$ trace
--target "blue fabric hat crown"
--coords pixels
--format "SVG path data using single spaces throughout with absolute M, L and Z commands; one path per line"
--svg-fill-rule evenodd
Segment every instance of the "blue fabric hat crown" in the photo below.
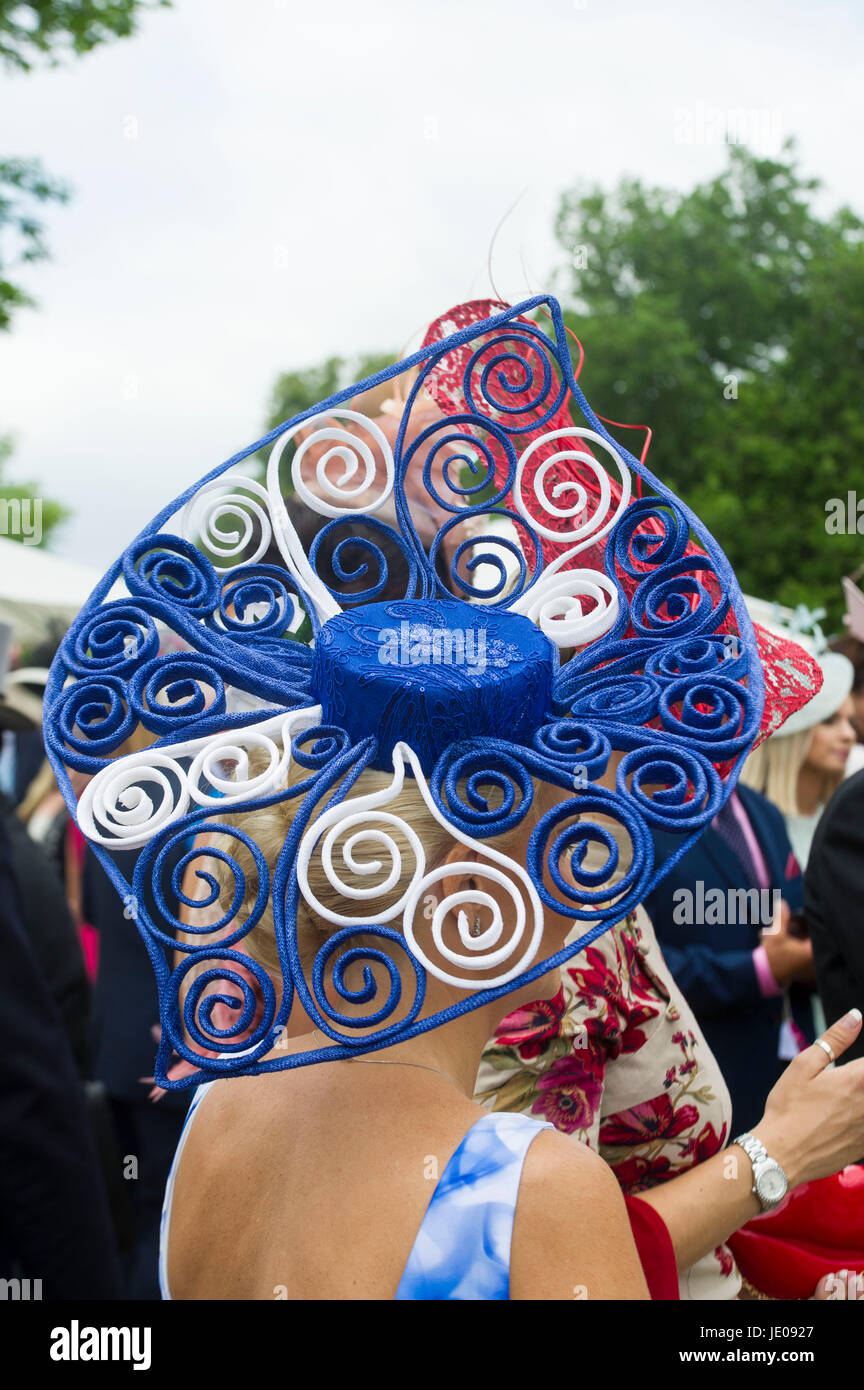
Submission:
M 575 382 L 561 311 L 554 299 L 537 298 L 471 323 L 272 431 L 178 496 L 131 544 L 92 594 L 61 646 L 46 691 L 45 739 L 59 784 L 148 947 L 159 985 L 162 1033 L 155 1075 L 163 1087 L 287 1067 L 375 1050 L 442 1022 L 535 979 L 576 953 L 640 902 L 718 812 L 759 729 L 763 693 L 753 629 L 730 565 L 696 516 L 608 433 Z M 417 863 L 396 908 L 376 912 L 374 892 L 357 890 L 353 914 L 328 914 L 333 927 L 305 978 L 297 938 L 297 903 L 319 910 L 307 876 L 309 861 L 350 829 L 343 867 L 364 835 L 386 848 L 387 809 L 406 777 L 414 777 L 431 815 L 484 860 L 478 875 L 513 886 L 513 920 L 468 936 L 460 913 L 460 950 L 442 946 L 447 897 L 428 921 L 419 907 L 443 873 L 426 869 L 423 847 L 405 826 Z M 526 818 L 538 780 L 561 789 L 562 799 L 535 824 L 525 864 L 517 865 L 488 842 Z M 299 804 L 278 860 L 270 865 L 242 818 L 292 796 Z M 308 1053 L 271 1055 L 297 996 L 329 1043 Z M 396 378 L 407 386 L 405 404 L 390 430 L 346 403 Z M 269 904 L 280 961 L 282 995 L 243 942 Z M 586 928 L 557 953 L 543 952 L 543 904 Z M 458 1001 L 429 1018 L 422 1012 L 429 973 L 462 991 Z M 366 958 L 391 980 L 383 1000 L 369 971 L 359 992 L 346 984 L 346 967 Z M 651 827 L 679 832 L 681 846 L 666 864 L 654 864 Z M 367 796 L 355 784 L 366 768 L 392 773 L 391 786 Z M 242 913 L 250 876 L 216 838 L 241 846 L 256 883 L 251 911 Z M 271 446 L 266 484 L 238 466 L 262 447 Z M 183 889 L 190 867 L 208 892 L 193 903 Z M 178 1055 L 192 1066 L 180 1080 L 166 1074 Z M 69 772 L 90 778 L 76 802 Z M 213 868 L 235 883 L 226 903 Z M 529 315 L 542 309 L 552 318 L 548 334 Z M 129 740 L 143 729 L 150 746 L 131 751 Z M 431 400 L 450 401 L 427 425 Z M 651 494 L 631 497 L 634 476 Z M 600 850 L 602 867 L 589 862 L 588 845 Z M 614 785 L 600 782 L 615 757 Z

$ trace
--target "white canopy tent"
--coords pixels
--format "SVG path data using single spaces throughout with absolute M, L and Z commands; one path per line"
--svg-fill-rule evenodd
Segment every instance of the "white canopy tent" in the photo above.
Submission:
M 26 545 L 0 536 L 0 621 L 12 623 L 14 642 L 26 647 L 44 637 L 52 621 L 59 620 L 69 625 L 102 576 L 100 570 L 55 556 L 38 546 Z

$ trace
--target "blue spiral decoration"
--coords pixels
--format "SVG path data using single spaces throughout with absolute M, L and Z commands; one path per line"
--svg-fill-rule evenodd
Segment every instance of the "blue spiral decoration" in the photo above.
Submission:
M 143 928 L 152 939 L 171 951 L 193 952 L 210 951 L 210 945 L 200 946 L 181 937 L 219 936 L 217 945 L 230 947 L 248 934 L 261 918 L 269 903 L 270 873 L 265 856 L 254 840 L 237 827 L 225 823 L 207 821 L 196 826 L 197 835 L 220 835 L 244 845 L 254 861 L 257 879 L 256 897 L 248 916 L 230 932 L 225 931 L 236 918 L 246 893 L 247 881 L 241 865 L 227 850 L 208 844 L 193 844 L 177 859 L 176 850 L 189 842 L 189 826 L 164 832 L 142 850 L 133 875 L 133 891 L 136 901 L 144 906 Z M 213 873 L 199 866 L 207 861 L 217 861 L 225 866 L 234 883 L 230 904 L 217 920 L 197 924 L 193 921 L 183 921 L 171 907 L 166 889 L 166 876 L 172 899 L 191 913 L 208 910 L 221 899 L 219 885 Z M 195 878 L 208 886 L 208 894 L 193 899 L 183 889 L 183 880 L 187 869 L 195 864 Z M 157 912 L 162 925 L 153 920 Z M 152 907 L 146 908 L 152 894 Z
M 546 813 L 531 832 L 526 860 L 535 886 L 543 901 L 561 915 L 581 921 L 620 921 L 641 900 L 653 865 L 653 849 L 645 820 L 630 797 L 596 789 L 566 801 Z M 580 820 L 558 829 L 566 821 L 593 814 L 605 815 L 623 827 L 632 845 L 631 863 L 618 882 L 610 885 L 610 878 L 618 868 L 620 857 L 617 840 L 608 827 L 590 819 Z M 607 856 L 598 869 L 588 869 L 585 859 L 592 844 L 600 844 Z M 559 862 L 566 854 L 573 878 L 573 883 L 563 877 Z M 544 884 L 544 867 L 561 896 L 556 898 Z
M 117 750 L 131 734 L 137 723 L 137 717 L 127 702 L 127 684 L 117 676 L 107 675 L 85 677 L 62 691 L 53 708 L 51 724 L 46 727 L 46 747 L 69 766 L 79 771 L 92 772 L 102 767 L 104 758 Z
M 594 679 L 583 682 L 580 686 L 578 695 L 571 705 L 571 713 L 574 719 L 602 719 L 630 723 L 641 726 L 653 719 L 657 712 L 660 696 L 660 684 L 645 674 L 630 673 L 607 677 L 601 673 Z
M 318 1010 L 318 1027 L 328 1036 L 343 1043 L 352 1041 L 338 1031 L 335 1025 L 351 1030 L 377 1028 L 394 1014 L 402 998 L 403 988 L 400 970 L 393 958 L 383 949 L 364 944 L 350 945 L 361 935 L 390 944 L 404 955 L 413 972 L 415 986 L 414 997 L 404 1018 L 395 1026 L 391 1024 L 378 1031 L 376 1041 L 397 1034 L 417 1018 L 423 1001 L 424 971 L 408 951 L 402 934 L 383 926 L 370 924 L 355 928 L 349 927 L 334 933 L 317 952 L 312 968 L 312 987 Z M 369 1004 L 376 998 L 377 986 L 370 964 L 375 962 L 387 972 L 388 992 L 384 1002 L 367 1014 L 354 1015 L 338 1010 L 329 1002 L 324 970 L 330 965 L 329 984 L 335 993 L 355 1007 Z M 347 970 L 362 962 L 362 985 L 352 990 L 347 983 Z
M 675 563 L 684 556 L 689 537 L 689 525 L 680 507 L 671 501 L 645 497 L 633 500 L 610 534 L 606 554 L 606 567 L 608 575 L 615 577 L 616 569 L 631 578 L 643 578 L 646 566 L 656 569 Z M 660 533 L 640 530 L 649 520 L 660 524 Z
M 723 749 L 723 756 L 734 755 L 742 731 L 748 722 L 749 698 L 747 690 L 737 682 L 718 676 L 708 679 L 699 676 L 681 678 L 665 687 L 660 697 L 659 708 L 662 726 L 669 732 L 699 739 L 715 756 Z
M 511 554 L 518 563 L 518 577 L 507 590 L 506 603 L 508 607 L 535 582 L 543 567 L 542 549 L 537 533 L 524 525 L 523 519 L 516 513 L 505 508 L 497 508 L 494 513 L 495 518 L 505 517 L 525 528 L 533 547 L 532 567 L 530 575 L 521 548 L 505 536 L 490 534 L 466 537 L 457 545 L 449 565 L 450 592 L 474 601 L 490 602 L 503 594 L 508 580 L 508 570 L 496 550 Z M 458 569 L 463 557 L 471 554 L 471 558 L 466 561 L 466 568 L 472 572 L 480 565 L 492 566 L 496 572 L 491 584 L 484 587 L 463 578 Z M 430 564 L 437 566 L 438 555 L 446 534 L 466 521 L 465 513 L 461 513 L 439 527 L 429 552 Z M 436 584 L 442 596 L 449 592 L 436 573 Z M 478 553 L 470 554 L 476 547 Z
M 557 361 L 553 367 L 554 354 L 548 350 L 551 345 L 540 331 L 522 322 L 517 329 L 506 329 L 489 337 L 471 355 L 464 369 L 463 380 L 464 396 L 471 410 L 481 417 L 491 417 L 504 429 L 513 434 L 540 430 L 556 415 L 565 399 L 567 388 Z M 511 398 L 528 394 L 528 399 L 517 402 Z M 527 415 L 530 419 L 519 422 L 518 417 Z
M 91 612 L 84 611 L 65 637 L 58 654 L 66 670 L 71 674 L 82 677 L 97 674 L 127 676 L 136 670 L 139 665 L 158 652 L 159 638 L 156 625 L 151 615 L 133 603 L 119 600 L 97 608 Z
M 523 763 L 504 742 L 485 741 L 462 741 L 451 746 L 438 761 L 433 772 L 430 786 L 437 803 L 445 813 L 449 822 L 464 832 L 480 838 L 507 833 L 523 821 L 533 801 L 534 789 L 532 780 Z
M 645 674 L 663 682 L 690 675 L 721 675 L 727 679 L 737 680 L 746 675 L 748 666 L 747 652 L 737 634 L 726 634 L 702 636 L 691 640 L 667 643 L 653 651 L 645 662 Z
M 167 734 L 199 720 L 205 711 L 211 716 L 224 714 L 226 706 L 224 681 L 214 663 L 205 657 L 192 653 L 171 653 L 162 658 L 148 662 L 139 668 L 129 684 L 129 699 L 132 710 L 145 727 L 161 734 Z M 205 692 L 209 687 L 210 699 Z
M 418 564 L 412 549 L 399 532 L 375 516 L 363 514 L 359 516 L 335 518 L 323 527 L 313 539 L 309 552 L 309 561 L 318 574 L 326 548 L 332 547 L 329 562 L 338 584 L 327 584 L 328 591 L 346 607 L 372 602 L 395 582 L 399 582 L 406 597 L 413 594 L 418 582 Z M 385 552 L 371 536 L 357 534 L 354 528 L 359 525 L 385 539 L 398 550 L 405 563 L 405 579 L 401 582 L 391 575 Z M 347 592 L 347 585 L 363 582 L 365 587 Z
M 292 739 L 292 756 L 299 766 L 314 771 L 318 771 L 328 766 L 336 756 L 349 750 L 351 743 L 350 737 L 345 729 L 330 725 L 319 725 L 303 731 Z
M 493 493 L 483 498 L 482 507 L 489 508 L 503 503 L 514 481 L 518 460 L 513 443 L 507 432 L 489 420 L 479 420 L 477 416 L 456 414 L 425 428 L 405 452 L 400 477 L 404 478 L 416 452 L 425 450 L 423 481 L 427 493 L 444 510 L 463 514 L 467 506 L 479 505 L 478 495 L 493 487 Z M 440 493 L 432 480 L 432 470 L 438 455 L 445 451 L 447 455 L 442 464 L 442 477 L 450 495 Z M 490 443 L 494 440 L 502 456 L 503 472 L 500 478 L 496 475 L 497 456 Z M 466 467 L 475 481 L 464 483 L 458 473 Z M 483 437 L 477 430 L 482 423 Z
M 605 773 L 613 746 L 604 733 L 596 727 L 573 718 L 560 718 L 543 725 L 535 733 L 532 741 L 534 749 L 545 759 L 558 764 L 572 773 L 577 769 L 584 769 L 585 776 L 592 781 Z
M 646 746 L 627 753 L 620 762 L 616 774 L 616 786 L 622 796 L 632 798 L 646 822 L 664 830 L 689 831 L 704 827 L 714 818 L 723 803 L 722 782 L 714 767 L 707 757 L 692 749 L 671 748 L 664 744 Z
M 257 645 L 267 638 L 280 638 L 291 630 L 294 611 L 294 597 L 298 600 L 302 614 L 309 615 L 315 625 L 314 608 L 300 587 L 287 572 L 267 564 L 237 566 L 223 575 L 221 589 L 215 611 L 208 617 L 208 625 L 229 635 L 235 641 Z
M 144 537 L 133 543 L 124 554 L 122 565 L 123 575 L 130 592 L 148 598 L 159 599 L 199 617 L 209 616 L 219 601 L 219 577 L 209 560 L 190 542 L 171 534 L 157 534 L 150 537 Z
M 182 960 L 172 972 L 163 990 L 162 1013 L 164 1038 L 182 1059 L 199 1065 L 206 1061 L 194 1047 L 229 1054 L 252 1053 L 255 1048 L 270 1047 L 276 1010 L 275 990 L 267 971 L 249 956 L 228 948 L 214 946 Z M 235 1016 L 228 1028 L 220 1028 L 212 1022 L 212 1013 L 217 1004 L 227 1006 Z M 217 981 L 227 985 L 233 992 L 209 990 Z M 180 1007 L 181 991 L 190 973 L 193 977 Z M 204 967 L 205 960 L 226 963 Z M 246 976 L 251 976 L 257 990 Z

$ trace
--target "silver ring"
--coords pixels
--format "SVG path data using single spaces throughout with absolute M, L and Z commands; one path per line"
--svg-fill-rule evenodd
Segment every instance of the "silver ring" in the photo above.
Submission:
M 823 1038 L 816 1039 L 816 1045 L 822 1048 L 830 1060 L 832 1064 L 836 1061 L 835 1054 L 827 1041 Z

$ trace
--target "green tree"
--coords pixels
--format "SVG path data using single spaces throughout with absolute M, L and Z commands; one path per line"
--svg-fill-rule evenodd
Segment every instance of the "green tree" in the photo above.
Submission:
M 802 176 L 791 141 L 778 159 L 761 159 L 739 146 L 730 146 L 727 166 L 719 176 L 683 194 L 625 179 L 611 193 L 598 188 L 572 190 L 563 196 L 555 228 L 570 263 L 558 273 L 570 305 L 567 320 L 586 348 L 581 384 L 601 415 L 651 424 L 655 434 L 648 465 L 697 511 L 724 547 L 746 591 L 792 604 L 824 605 L 836 625 L 842 608 L 839 578 L 864 559 L 864 539 L 825 531 L 828 500 L 864 485 L 857 463 L 864 438 L 860 401 L 864 345 L 864 223 L 847 207 L 823 217 L 813 204 L 820 182 Z
M 83 0 L 32 0 L 29 4 L 16 0 L 0 0 L 0 58 L 12 67 L 27 72 L 40 60 L 55 62 L 70 54 L 83 55 L 110 39 L 130 36 L 135 32 L 140 14 L 151 9 L 171 5 L 171 0 Z
M 70 193 L 64 186 L 49 178 L 37 160 L 0 159 L 0 229 L 5 228 L 7 233 L 5 253 L 0 242 L 0 330 L 10 329 L 13 311 L 25 307 L 34 307 L 34 300 L 9 277 L 19 266 L 45 258 L 48 254 L 41 223 L 35 215 L 35 205 L 51 200 L 66 201 Z

